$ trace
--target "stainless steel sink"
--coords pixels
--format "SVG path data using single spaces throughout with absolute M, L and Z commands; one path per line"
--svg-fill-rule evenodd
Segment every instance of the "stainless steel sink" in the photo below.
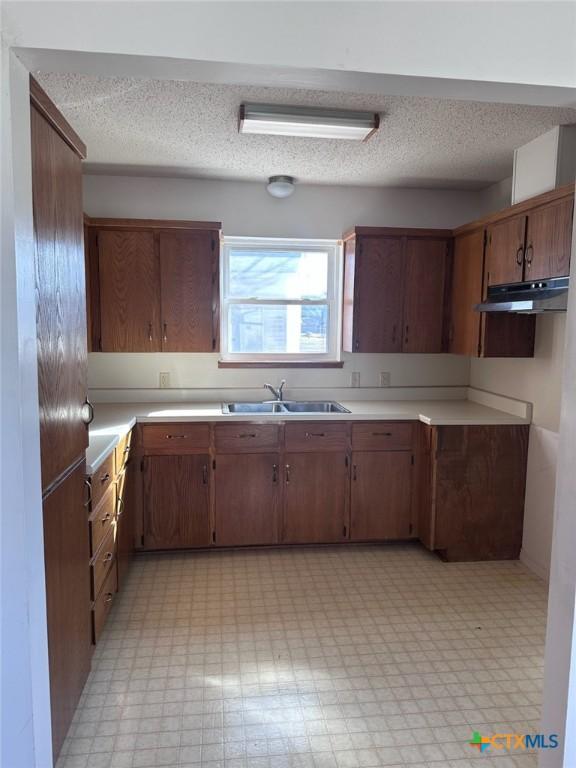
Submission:
M 337 402 L 331 401 L 285 401 L 283 404 L 286 410 L 290 413 L 350 413 L 350 411 Z
M 247 414 L 270 413 L 286 413 L 281 403 L 277 402 L 261 403 L 245 403 L 235 402 L 235 403 L 222 404 L 222 412 L 225 414 L 243 413 Z
M 338 403 L 331 401 L 284 401 L 280 402 L 246 403 L 227 403 L 222 405 L 222 412 L 225 414 L 251 414 L 272 413 L 288 415 L 292 413 L 350 413 L 350 411 Z

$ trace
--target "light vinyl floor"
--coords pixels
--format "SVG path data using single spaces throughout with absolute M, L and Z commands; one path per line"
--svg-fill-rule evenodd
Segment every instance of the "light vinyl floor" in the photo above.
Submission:
M 546 586 L 518 562 L 445 564 L 416 544 L 327 548 L 299 548 L 137 556 L 95 652 L 92 670 L 57 768 L 156 768 L 358 768 L 375 766 L 425 768 L 480 768 L 483 761 L 493 768 L 535 768 L 535 754 L 489 750 L 482 755 L 468 743 L 474 733 L 538 732 L 546 613 Z

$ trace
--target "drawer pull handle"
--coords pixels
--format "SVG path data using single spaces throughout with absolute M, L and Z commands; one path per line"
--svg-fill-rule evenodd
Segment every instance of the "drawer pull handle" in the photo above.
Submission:
M 113 553 L 111 552 L 107 552 L 104 556 L 102 560 L 103 563 L 109 562 L 111 561 L 113 557 Z
M 372 432 L 372 436 L 383 436 L 387 437 L 392 436 L 392 433 L 390 432 Z
M 107 523 L 110 519 L 111 517 L 110 513 L 108 513 L 103 517 L 101 518 L 101 522 L 103 525 Z
M 84 484 L 87 490 L 87 498 L 85 504 L 85 506 L 91 506 L 92 502 L 92 485 L 90 480 L 85 478 L 84 483 Z
M 105 602 L 107 603 L 111 603 L 113 599 L 113 593 L 109 592 L 105 594 Z
M 99 478 L 100 482 L 101 483 L 103 484 L 107 482 L 110 478 L 110 475 L 107 471 L 107 473 Z
M 257 437 L 256 433 L 240 433 L 238 436 L 238 438 L 244 439 L 245 438 L 255 438 Z
M 182 434 L 178 435 L 167 434 L 165 437 L 167 439 L 187 439 L 189 436 L 185 434 L 183 436 Z
M 324 437 L 327 435 L 324 433 L 320 433 L 306 432 L 305 435 L 306 438 L 317 437 Z

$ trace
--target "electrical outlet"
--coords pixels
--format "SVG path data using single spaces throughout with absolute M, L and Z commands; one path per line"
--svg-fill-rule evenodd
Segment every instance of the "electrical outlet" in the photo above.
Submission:
M 351 373 L 350 385 L 355 388 L 360 387 L 360 372 L 355 371 Z
M 170 373 L 168 372 L 160 372 L 159 375 L 159 387 L 163 389 L 165 388 L 169 388 L 170 386 Z
M 386 371 L 382 371 L 379 375 L 379 386 L 382 387 L 390 387 L 391 383 L 391 377 L 390 372 Z

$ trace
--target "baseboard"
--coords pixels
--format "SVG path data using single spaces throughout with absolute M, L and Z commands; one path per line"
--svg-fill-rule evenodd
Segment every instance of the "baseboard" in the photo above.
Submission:
M 520 553 L 519 560 L 532 572 L 547 583 L 549 580 L 549 571 L 547 567 L 533 558 L 526 554 L 526 552 L 522 549 Z

